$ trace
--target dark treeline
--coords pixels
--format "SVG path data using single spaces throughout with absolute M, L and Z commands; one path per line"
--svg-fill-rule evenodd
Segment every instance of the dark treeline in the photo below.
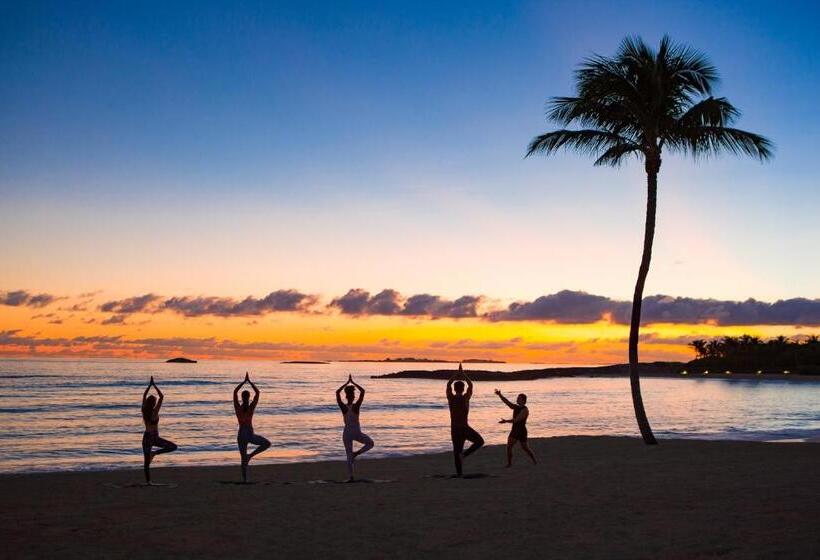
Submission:
M 814 335 L 797 339 L 791 339 L 781 336 L 765 340 L 757 336 L 743 335 L 738 337 L 726 336 L 721 338 L 693 340 L 689 345 L 695 350 L 697 357 L 688 366 L 718 370 L 728 370 L 739 373 L 756 373 L 760 371 L 772 373 L 787 371 L 795 373 L 820 375 L 820 337 Z

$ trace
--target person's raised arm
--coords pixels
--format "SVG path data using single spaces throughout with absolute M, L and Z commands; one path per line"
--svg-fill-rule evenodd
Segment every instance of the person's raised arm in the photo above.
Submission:
M 344 388 L 348 385 L 348 381 L 347 381 L 339 387 L 336 391 L 336 397 L 337 403 L 340 408 L 342 412 L 346 412 L 346 408 L 342 400 L 341 395 L 342 392 Z
M 156 411 L 159 411 L 163 402 L 164 398 L 164 395 L 154 381 L 152 376 L 151 382 L 158 395 L 158 399 L 155 408 Z
M 233 402 L 236 410 L 240 407 L 240 404 L 238 395 L 241 388 L 244 384 L 245 382 L 244 380 L 238 384 L 235 388 L 233 392 Z
M 462 374 L 467 386 L 466 394 L 465 395 L 466 399 L 470 399 L 473 393 L 473 383 L 469 377 L 466 373 L 462 371 Z
M 254 397 L 250 405 L 251 408 L 255 408 L 258 403 L 260 395 L 260 392 L 256 385 L 251 381 L 249 377 L 247 377 L 247 380 L 254 392 Z
M 153 377 L 152 375 L 148 385 L 145 390 L 142 399 L 144 404 L 152 387 L 154 383 Z
M 514 409 L 515 405 L 505 397 L 503 395 L 500 390 L 496 389 L 495 392 L 499 397 L 509 408 Z
M 454 373 L 449 379 L 447 382 L 446 389 L 446 394 L 448 398 L 449 398 L 453 397 L 453 393 L 452 386 L 458 376 L 458 373 Z
M 355 404 L 357 405 L 355 406 L 360 406 L 363 401 L 365 394 L 365 389 L 354 381 L 352 379 L 352 375 L 350 378 L 350 383 L 359 391 L 359 395 L 357 400 Z

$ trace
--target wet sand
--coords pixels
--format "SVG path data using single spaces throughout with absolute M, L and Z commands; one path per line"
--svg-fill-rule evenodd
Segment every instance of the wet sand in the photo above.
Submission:
M 261 484 L 242 486 L 218 482 L 237 480 L 239 467 L 155 468 L 153 480 L 176 487 L 127 487 L 142 480 L 141 471 L 0 475 L 2 502 L 0 538 L 3 558 L 421 558 L 811 558 L 820 556 L 820 476 L 820 443 L 665 441 L 651 448 L 632 438 L 564 437 L 530 441 L 541 462 L 534 468 L 519 451 L 513 469 L 504 469 L 503 447 L 488 447 L 466 461 L 466 472 L 489 475 L 471 479 L 430 478 L 452 473 L 452 457 L 446 454 L 359 461 L 360 476 L 393 482 L 345 484 L 307 482 L 322 479 L 343 479 L 344 462 L 251 466 L 251 477 Z

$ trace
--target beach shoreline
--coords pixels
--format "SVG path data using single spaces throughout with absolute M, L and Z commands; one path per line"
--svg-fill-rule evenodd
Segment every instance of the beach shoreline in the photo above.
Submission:
M 172 486 L 128 487 L 143 480 L 141 470 L 0 475 L 0 490 L 4 498 L 0 534 L 10 558 L 60 557 L 64 558 L 257 557 L 395 558 L 460 557 L 494 558 L 504 554 L 528 558 L 772 558 L 816 556 L 820 550 L 820 537 L 815 530 L 820 480 L 810 474 L 820 459 L 820 444 L 681 440 L 665 440 L 657 447 L 644 446 L 637 438 L 572 436 L 530 440 L 540 465 L 532 466 L 518 449 L 513 468 L 505 470 L 503 446 L 488 446 L 467 461 L 465 472 L 487 475 L 476 479 L 434 478 L 453 472 L 451 453 L 443 453 L 358 461 L 358 475 L 385 483 L 309 483 L 318 480 L 343 480 L 345 473 L 344 461 L 251 465 L 251 479 L 260 484 L 243 486 L 226 483 L 239 479 L 239 467 L 160 467 L 152 469 L 154 481 Z

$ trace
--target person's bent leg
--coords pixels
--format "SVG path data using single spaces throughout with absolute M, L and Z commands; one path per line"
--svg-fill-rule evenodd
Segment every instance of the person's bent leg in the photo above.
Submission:
M 178 446 L 174 443 L 168 440 L 158 437 L 154 439 L 153 445 L 159 448 L 158 450 L 153 452 L 154 456 L 167 453 L 173 452 L 177 450 Z
M 477 451 L 479 449 L 485 444 L 484 439 L 475 430 L 468 426 L 465 431 L 465 439 L 472 443 L 470 447 L 465 451 L 464 450 L 463 456 L 466 457 Z
M 367 435 L 362 433 L 355 440 L 364 445 L 354 453 L 354 457 L 357 457 L 362 454 L 365 453 L 374 447 L 374 443 L 372 439 Z
M 249 462 L 252 458 L 268 449 L 271 445 L 270 441 L 263 437 L 255 434 L 249 439 L 249 442 L 257 446 L 247 457 L 247 462 Z

